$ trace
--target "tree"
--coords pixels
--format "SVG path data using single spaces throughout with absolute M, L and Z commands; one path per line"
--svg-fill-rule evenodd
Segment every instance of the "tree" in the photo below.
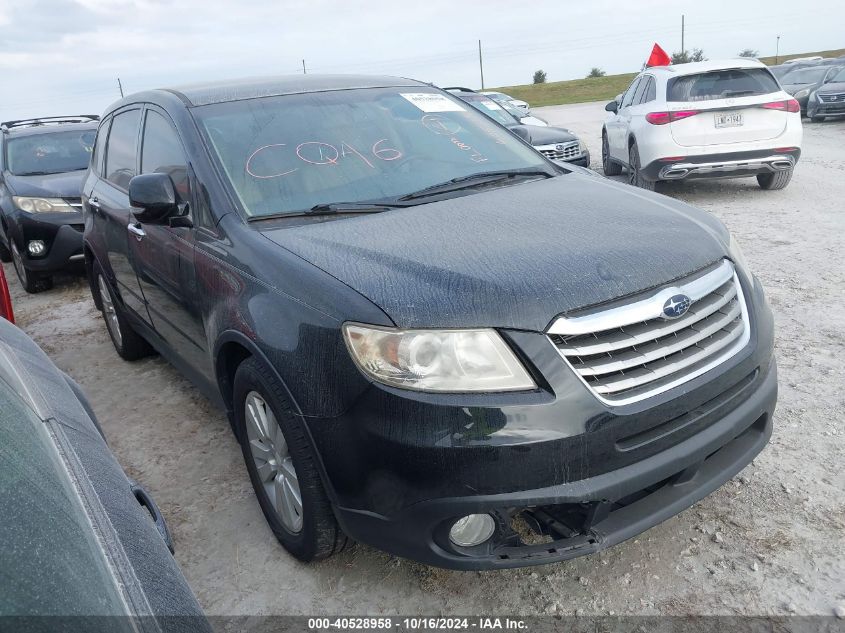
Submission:
M 748 48 L 738 53 L 738 57 L 751 58 L 755 58 L 759 57 L 759 51 L 755 49 L 748 49 Z
M 541 84 L 546 83 L 547 76 L 545 71 L 541 70 L 537 70 L 533 76 L 533 84 Z
M 587 78 L 593 78 L 602 77 L 606 76 L 606 72 L 601 69 L 597 67 L 593 67 L 590 72 L 587 76 Z
M 706 61 L 707 60 L 701 48 L 696 48 L 691 51 L 674 52 L 672 55 L 672 63 L 677 64 Z

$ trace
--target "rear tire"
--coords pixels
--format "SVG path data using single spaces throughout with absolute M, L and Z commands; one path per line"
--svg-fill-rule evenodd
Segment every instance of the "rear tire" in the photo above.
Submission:
M 641 167 L 638 149 L 636 141 L 634 141 L 629 148 L 629 165 L 628 170 L 629 184 L 650 191 L 656 191 L 657 186 L 657 182 L 649 180 L 643 177 L 641 173 Z
M 785 188 L 791 180 L 794 169 L 788 169 L 772 173 L 757 175 L 757 180 L 760 187 L 765 190 L 777 190 Z
M 53 288 L 53 281 L 52 276 L 38 275 L 27 268 L 13 240 L 11 243 L 11 258 L 14 264 L 14 267 L 21 284 L 26 292 L 32 294 Z
M 254 358 L 248 358 L 237 368 L 234 379 L 233 400 L 236 430 L 252 485 L 264 516 L 278 541 L 293 556 L 303 562 L 310 562 L 328 557 L 343 550 L 350 541 L 338 524 L 323 486 L 317 466 L 317 458 L 302 422 L 292 409 L 283 386 L 266 366 Z
M 622 168 L 620 164 L 615 162 L 610 158 L 609 145 L 606 132 L 603 132 L 602 137 L 602 163 L 603 171 L 606 176 L 617 176 L 622 174 Z
M 107 330 L 118 355 L 125 360 L 132 361 L 151 355 L 154 351 L 150 344 L 135 331 L 127 319 L 119 302 L 99 263 L 95 262 L 93 267 L 94 283 L 100 297 L 101 312 L 106 323 Z

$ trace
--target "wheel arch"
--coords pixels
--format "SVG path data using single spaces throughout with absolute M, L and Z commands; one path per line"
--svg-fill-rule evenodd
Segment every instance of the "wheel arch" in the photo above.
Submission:
M 302 416 L 302 411 L 296 399 L 291 392 L 286 382 L 271 362 L 254 341 L 238 330 L 227 330 L 218 337 L 213 353 L 215 376 L 217 380 L 219 390 L 231 419 L 233 410 L 233 395 L 234 377 L 238 367 L 244 360 L 254 357 L 268 368 L 283 387 L 293 410 L 298 416 Z

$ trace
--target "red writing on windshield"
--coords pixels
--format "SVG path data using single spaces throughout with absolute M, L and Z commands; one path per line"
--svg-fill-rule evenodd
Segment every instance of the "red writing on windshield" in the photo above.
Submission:
M 269 144 L 258 148 L 246 159 L 245 172 L 256 179 L 269 179 L 287 176 L 301 169 L 295 166 L 298 162 L 316 166 L 339 165 L 346 160 L 356 160 L 371 169 L 377 169 L 374 161 L 390 162 L 404 157 L 401 151 L 388 145 L 388 139 L 384 138 L 376 141 L 367 152 L 370 158 L 346 141 L 336 145 L 320 141 L 307 141 L 294 146 L 284 143 Z

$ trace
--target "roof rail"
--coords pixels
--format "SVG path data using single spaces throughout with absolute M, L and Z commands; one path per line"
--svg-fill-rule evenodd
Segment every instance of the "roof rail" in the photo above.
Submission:
M 51 124 L 74 123 L 92 122 L 99 121 L 99 115 L 71 115 L 67 116 L 44 117 L 9 121 L 0 123 L 0 129 L 6 131 L 18 127 L 26 127 L 39 126 Z

